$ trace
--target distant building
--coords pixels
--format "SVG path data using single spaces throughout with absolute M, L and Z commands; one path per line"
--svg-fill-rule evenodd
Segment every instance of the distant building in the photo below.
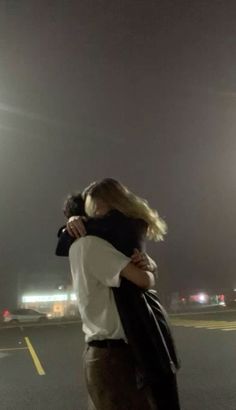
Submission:
M 78 315 L 78 312 L 76 296 L 73 291 L 71 283 L 68 284 L 68 278 L 62 278 L 62 276 L 56 273 L 51 273 L 47 275 L 38 273 L 26 274 L 21 273 L 18 277 L 18 289 L 17 306 L 21 308 L 28 308 L 37 310 L 46 313 L 50 316 L 54 317 L 71 316 Z
M 76 295 L 69 289 L 66 291 L 48 292 L 44 292 L 26 293 L 22 294 L 19 305 L 20 308 L 25 308 L 34 309 L 41 312 L 46 313 L 50 317 L 60 317 L 67 316 L 69 317 L 78 316 L 78 311 Z
M 181 311 L 186 311 L 190 310 L 195 309 L 214 306 L 225 306 L 226 302 L 226 293 L 227 293 L 225 289 L 195 289 L 182 292 L 176 292 L 172 293 L 170 302 L 169 306 L 169 310 L 174 313 Z

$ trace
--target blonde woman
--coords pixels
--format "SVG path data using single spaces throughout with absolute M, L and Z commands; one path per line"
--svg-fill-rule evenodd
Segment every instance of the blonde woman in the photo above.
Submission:
M 179 409 L 178 397 L 175 378 L 169 369 L 169 361 L 173 362 L 166 345 L 162 346 L 162 335 L 157 336 L 158 348 L 150 346 L 150 334 L 153 330 L 153 322 L 147 330 L 146 322 L 149 322 L 149 310 L 145 304 L 142 292 L 154 286 L 154 277 L 155 263 L 142 251 L 144 239 L 162 240 L 167 230 L 165 222 L 160 218 L 157 212 L 149 207 L 148 203 L 131 192 L 123 185 L 114 179 L 106 179 L 89 187 L 85 191 L 85 209 L 88 216 L 96 220 L 100 227 L 97 231 L 90 224 L 79 217 L 70 218 L 67 225 L 68 233 L 81 240 L 74 242 L 70 249 L 70 263 L 74 282 L 76 286 L 85 339 L 88 346 L 85 356 L 85 367 L 86 381 L 90 399 L 96 410 L 120 410 L 129 408 L 131 410 L 162 409 L 170 408 L 174 410 Z M 158 351 L 159 358 L 151 357 L 149 353 Z

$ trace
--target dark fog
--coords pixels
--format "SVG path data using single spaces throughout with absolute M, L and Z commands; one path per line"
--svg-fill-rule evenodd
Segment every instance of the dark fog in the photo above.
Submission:
M 18 288 L 47 281 L 52 287 L 70 280 L 68 261 L 54 256 L 57 228 L 65 222 L 61 209 L 66 195 L 73 190 L 83 188 L 92 181 L 106 177 L 117 178 L 140 196 L 145 197 L 167 222 L 169 233 L 164 243 L 148 244 L 148 249 L 159 265 L 159 287 L 164 292 L 196 288 L 236 286 L 235 273 L 236 258 L 235 245 L 236 194 L 235 190 L 236 126 L 236 47 L 236 2 L 210 1 L 107 0 L 57 1 L 1 1 L 0 3 L 0 209 L 1 213 L 0 304 L 13 303 Z

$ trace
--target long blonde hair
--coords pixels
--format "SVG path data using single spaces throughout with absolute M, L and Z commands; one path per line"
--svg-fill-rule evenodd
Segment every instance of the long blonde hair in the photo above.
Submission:
M 148 239 L 158 241 L 163 240 L 163 236 L 167 233 L 167 226 L 164 220 L 159 216 L 157 211 L 151 208 L 146 200 L 139 197 L 130 191 L 126 186 L 115 180 L 110 178 L 106 178 L 100 182 L 92 183 L 85 191 L 85 207 L 86 213 L 90 216 L 92 216 L 94 211 L 96 198 L 104 201 L 110 209 L 115 209 L 132 218 L 144 220 L 148 225 L 146 236 Z

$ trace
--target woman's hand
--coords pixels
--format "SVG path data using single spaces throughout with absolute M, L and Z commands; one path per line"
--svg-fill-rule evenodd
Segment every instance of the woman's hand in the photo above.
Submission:
M 157 271 L 157 266 L 155 262 L 148 254 L 144 252 L 140 252 L 139 250 L 135 248 L 134 251 L 133 255 L 131 257 L 132 262 L 139 268 L 143 270 L 148 270 L 149 272 L 156 273 Z
M 67 223 L 66 228 L 69 234 L 73 237 L 78 238 L 82 237 L 86 235 L 86 230 L 84 224 L 84 217 L 78 216 L 73 216 L 71 217 L 70 217 Z

